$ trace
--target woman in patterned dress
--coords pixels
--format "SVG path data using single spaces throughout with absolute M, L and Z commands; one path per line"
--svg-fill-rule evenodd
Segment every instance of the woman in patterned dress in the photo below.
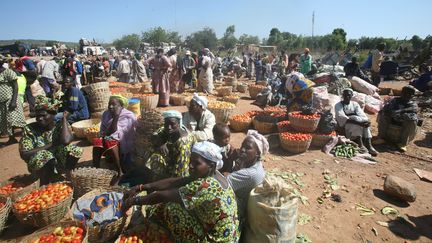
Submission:
M 183 177 L 188 176 L 188 168 L 190 160 L 191 149 L 194 142 L 194 136 L 190 133 L 188 131 L 186 127 L 182 125 L 182 115 L 180 112 L 173 110 L 163 112 L 164 120 L 164 127 L 160 128 L 152 137 L 153 147 L 150 152 L 150 156 L 146 164 L 152 172 L 152 181 L 155 181 L 172 177 Z
M 156 55 L 148 60 L 146 63 L 155 69 L 152 73 L 152 85 L 153 93 L 159 94 L 159 101 L 158 106 L 165 107 L 169 105 L 170 89 L 170 85 L 169 80 L 171 68 L 172 66 L 170 60 L 164 54 L 164 49 L 158 49 Z
M 14 135 L 13 128 L 22 128 L 26 125 L 23 110 L 23 103 L 18 101 L 18 85 L 17 81 L 18 77 L 14 71 L 8 68 L 3 67 L 4 62 L 3 59 L 0 63 L 0 133 L 9 135 L 9 139 L 6 143 L 2 143 L 0 146 L 1 147 L 13 144 L 18 142 Z
M 220 146 L 207 141 L 194 144 L 189 168 L 190 176 L 186 177 L 171 178 L 148 184 L 136 186 L 124 195 L 126 199 L 124 209 L 127 209 L 133 205 L 156 205 L 149 208 L 149 218 L 169 231 L 173 239 L 182 242 L 238 242 L 239 237 L 238 230 L 239 224 L 237 216 L 237 205 L 234 193 L 228 182 L 217 170 L 223 167 L 223 163 Z M 145 196 L 134 196 L 141 191 L 153 192 Z
M 312 98 L 313 92 L 312 88 L 315 84 L 315 83 L 305 78 L 303 74 L 297 72 L 293 72 L 287 76 L 286 87 L 285 85 L 286 89 L 292 97 L 288 99 L 287 108 L 288 112 L 300 110 L 303 106 L 312 104 Z
M 52 102 L 51 99 L 43 96 L 37 96 L 35 102 L 36 122 L 28 124 L 24 128 L 23 136 L 20 142 L 19 150 L 22 159 L 27 163 L 28 169 L 32 174 L 36 174 L 40 179 L 40 184 L 44 185 L 54 181 L 58 173 L 65 172 L 68 174 L 75 166 L 82 154 L 83 149 L 71 144 L 73 137 L 72 132 L 67 120 L 68 113 L 66 111 L 63 118 L 60 123 L 55 123 L 54 118 L 56 114 L 59 102 Z

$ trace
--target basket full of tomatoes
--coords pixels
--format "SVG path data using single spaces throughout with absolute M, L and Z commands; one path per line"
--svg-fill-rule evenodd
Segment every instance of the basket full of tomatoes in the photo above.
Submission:
M 240 132 L 246 131 L 250 126 L 252 122 L 252 118 L 247 114 L 239 114 L 232 116 L 229 120 L 229 125 L 233 131 Z
M 292 127 L 299 132 L 310 133 L 314 132 L 317 128 L 320 120 L 320 114 L 316 113 L 309 114 L 303 113 L 299 111 L 294 111 L 296 112 L 292 112 L 288 113 L 289 120 L 291 124 Z
M 10 197 L 14 202 L 18 197 L 19 197 L 30 192 L 30 191 L 39 187 L 39 181 L 34 177 L 31 175 L 27 174 L 25 175 L 21 175 L 15 176 L 7 180 L 0 182 L 0 196 Z
M 71 221 L 66 221 L 47 226 L 43 228 L 24 238 L 21 242 L 40 243 L 53 243 L 62 242 L 79 243 L 83 243 L 88 242 L 85 227 L 83 227 L 81 223 L 76 222 L 69 220 Z
M 319 148 L 321 148 L 327 144 L 333 137 L 337 136 L 336 132 L 334 130 L 332 133 L 328 134 L 321 134 L 315 133 L 312 135 L 312 139 L 311 146 Z
M 0 234 L 4 229 L 10 212 L 11 206 L 11 199 L 8 197 L 0 196 Z
M 132 228 L 127 230 L 123 233 L 120 236 L 114 243 L 145 243 L 150 242 L 171 243 L 176 242 L 172 238 L 170 232 L 156 224 L 146 219 L 143 223 Z
M 311 134 L 303 133 L 297 133 L 285 132 L 279 134 L 280 137 L 281 147 L 285 150 L 292 153 L 301 153 L 306 152 L 309 148 L 312 140 L 312 136 Z
M 31 225 L 35 227 L 43 227 L 60 221 L 67 213 L 72 201 L 73 193 L 73 189 L 70 183 L 66 182 L 60 182 L 47 185 L 34 190 L 27 194 L 17 199 L 13 204 L 12 210 L 16 217 L 21 223 Z

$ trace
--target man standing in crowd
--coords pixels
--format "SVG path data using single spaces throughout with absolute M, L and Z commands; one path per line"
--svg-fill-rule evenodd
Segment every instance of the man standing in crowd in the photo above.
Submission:
M 56 61 L 58 57 L 54 57 L 53 59 L 46 62 L 43 68 L 41 75 L 41 85 L 44 89 L 45 93 L 48 97 L 52 97 L 53 91 L 56 86 L 57 86 L 56 79 L 56 75 L 58 75 L 59 70 L 59 66 Z
M 383 52 L 386 46 L 384 43 L 379 43 L 376 50 L 372 51 L 372 63 L 371 68 L 372 84 L 378 87 L 380 82 L 380 67 L 383 60 Z
M 194 69 L 196 65 L 195 61 L 191 56 L 191 52 L 188 50 L 182 60 L 181 78 L 181 82 L 179 86 L 179 93 L 183 93 L 183 92 L 185 88 L 185 84 L 186 84 L 190 87 L 192 87 L 193 69 Z
M 117 69 L 117 73 L 120 82 L 128 83 L 129 82 L 130 66 L 126 56 L 121 56 L 122 60 L 120 61 L 118 66 Z

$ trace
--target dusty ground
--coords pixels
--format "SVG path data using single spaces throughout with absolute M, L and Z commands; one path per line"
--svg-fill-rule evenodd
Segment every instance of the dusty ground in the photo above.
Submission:
M 305 184 L 300 192 L 309 199 L 307 204 L 300 204 L 298 213 L 312 216 L 312 221 L 305 225 L 298 225 L 297 232 L 306 234 L 314 242 L 432 242 L 432 196 L 431 191 L 432 183 L 420 180 L 412 169 L 417 168 L 432 171 L 432 144 L 431 135 L 432 121 L 429 117 L 425 123 L 421 132 L 415 142 L 409 146 L 409 150 L 405 155 L 394 152 L 391 146 L 386 145 L 376 148 L 381 152 L 378 158 L 379 162 L 375 165 L 367 165 L 347 160 L 330 157 L 317 150 L 312 150 L 300 155 L 291 155 L 279 149 L 273 150 L 266 159 L 264 164 L 266 171 L 274 170 L 300 172 L 305 174 L 300 180 Z M 413 203 L 408 204 L 399 202 L 386 196 L 383 192 L 384 177 L 389 174 L 396 175 L 414 184 L 417 190 L 417 200 Z M 0 178 L 6 179 L 15 175 L 27 172 L 26 165 L 19 157 L 17 144 L 0 149 L 0 160 L 4 168 L 0 172 Z M 336 178 L 341 189 L 334 191 L 342 197 L 342 202 L 335 202 L 325 198 L 323 203 L 319 204 L 316 199 L 321 196 L 325 188 L 325 182 L 322 174 L 327 169 L 332 176 Z M 0 238 L 0 241 L 13 241 L 17 237 L 31 233 L 34 229 L 19 225 L 15 220 L 11 219 L 8 227 Z M 388 205 L 398 209 L 400 213 L 408 216 L 409 222 L 382 215 L 379 210 Z M 377 210 L 373 216 L 361 216 L 355 208 L 357 202 Z M 259 108 L 250 104 L 251 100 L 241 99 L 235 112 L 240 113 Z M 85 162 L 91 160 L 91 148 L 86 142 L 79 142 L 84 148 L 85 153 L 80 162 Z M 245 135 L 241 133 L 233 133 L 231 142 L 235 146 L 239 147 Z M 387 221 L 392 222 L 390 227 L 379 226 L 375 221 Z M 185 107 L 171 107 L 184 112 Z M 376 123 L 372 132 L 376 133 Z M 371 117 L 374 122 L 375 117 Z

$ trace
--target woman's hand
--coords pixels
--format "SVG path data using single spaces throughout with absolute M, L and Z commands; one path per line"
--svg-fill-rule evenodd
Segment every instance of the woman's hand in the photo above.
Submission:
M 125 193 L 124 192 L 124 197 L 122 198 L 129 199 L 127 198 L 132 198 L 141 191 L 142 185 L 139 185 L 132 187 L 130 190 Z
M 124 201 L 123 205 L 121 209 L 123 213 L 123 214 L 127 214 L 126 213 L 133 205 L 135 205 L 136 201 L 136 198 L 134 197 L 130 197 L 132 198 L 129 198 L 125 200 Z
M 167 147 L 166 143 L 164 144 L 159 147 L 159 151 L 162 155 L 167 156 L 169 153 L 169 151 Z

